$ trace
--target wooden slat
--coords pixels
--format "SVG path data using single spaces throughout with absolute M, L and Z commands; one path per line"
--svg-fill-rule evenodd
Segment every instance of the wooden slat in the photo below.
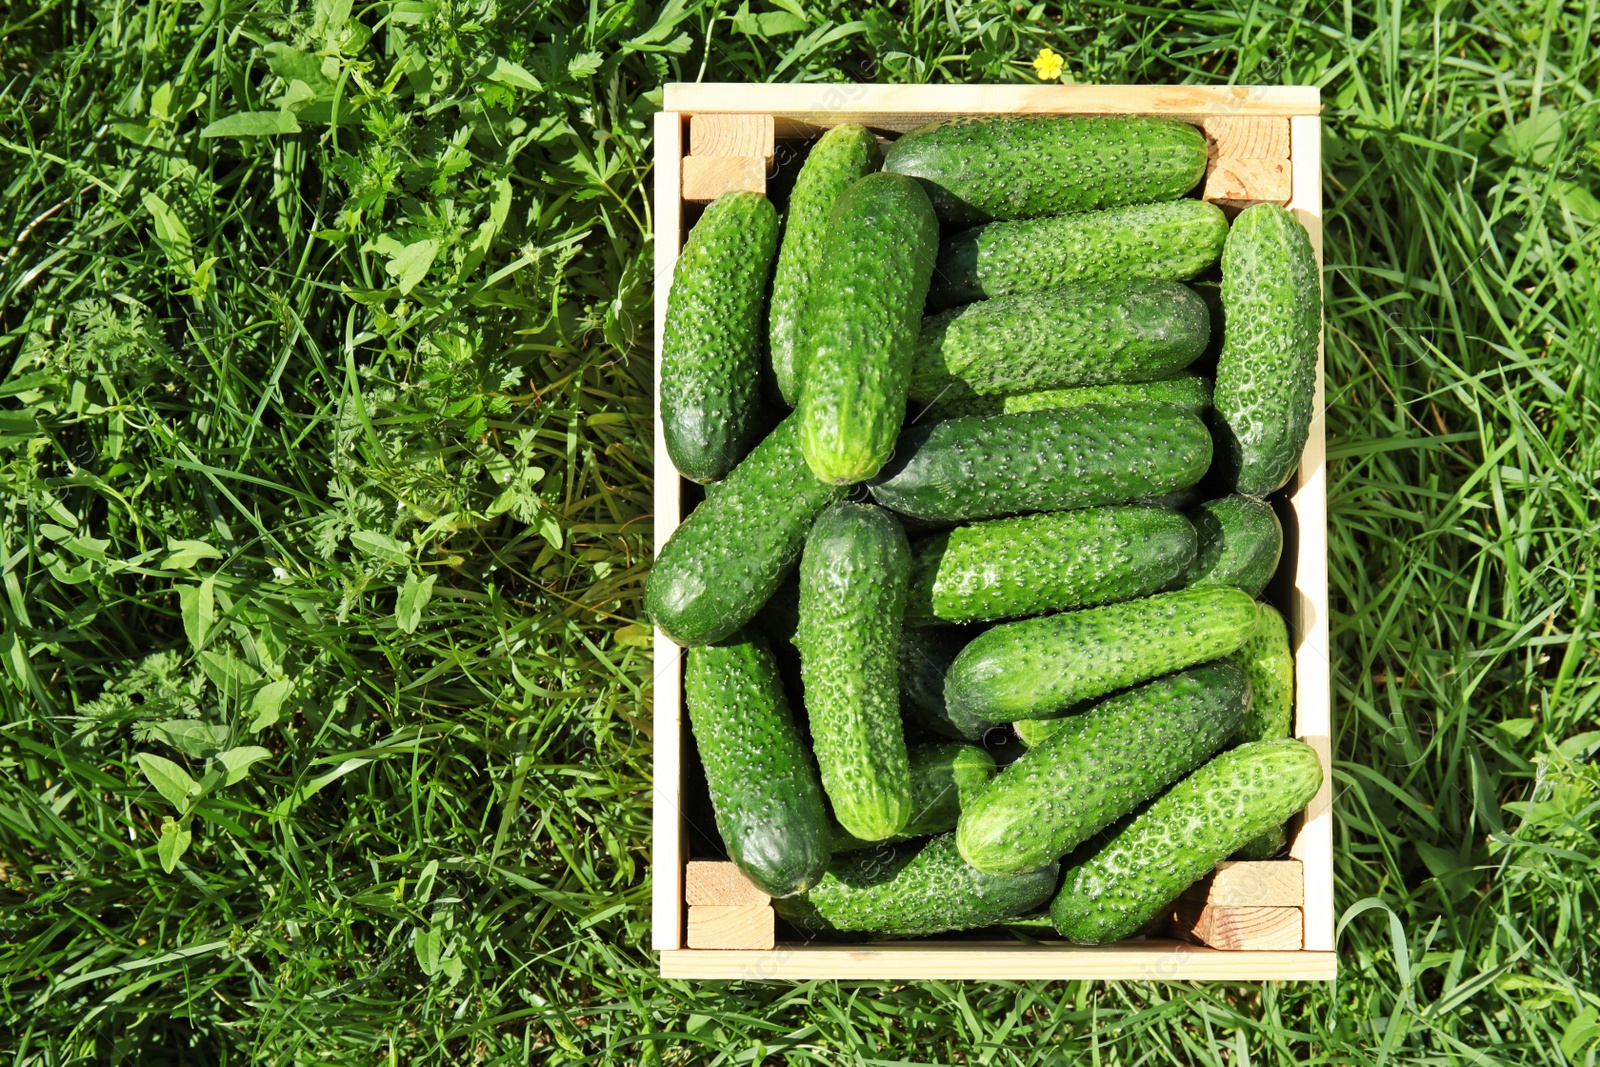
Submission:
M 1324 769 L 1324 781 L 1291 836 L 1290 855 L 1303 863 L 1305 872 L 1305 950 L 1330 952 L 1334 947 L 1334 922 L 1330 739 L 1331 695 L 1329 656 L 1326 520 L 1324 351 L 1320 337 L 1312 424 L 1299 469 L 1299 486 L 1292 498 L 1299 534 L 1299 550 L 1295 565 L 1295 596 L 1290 620 L 1298 640 L 1296 651 L 1296 735 L 1316 749 Z M 1322 259 L 1322 224 L 1320 122 L 1314 118 L 1293 118 L 1290 125 L 1295 197 L 1288 206 L 1307 229 L 1320 266 Z
M 690 157 L 742 156 L 763 158 L 770 167 L 775 149 L 775 130 L 773 116 L 766 114 L 707 114 L 694 116 L 690 121 Z
M 654 630 L 652 841 L 652 948 L 672 950 L 683 946 L 682 914 L 684 858 L 681 687 L 681 651 L 660 629 Z M 667 297 L 681 241 L 680 160 L 682 153 L 682 123 L 679 115 L 666 111 L 655 116 L 654 246 L 655 337 L 663 336 Z M 680 522 L 680 480 L 667 456 L 660 413 L 660 361 L 655 362 L 655 416 L 654 545 L 657 553 Z
M 709 203 L 728 191 L 745 190 L 765 195 L 768 163 L 759 156 L 715 156 L 705 157 L 687 156 L 682 159 L 682 198 L 688 202 Z
M 1168 931 L 1182 938 L 1217 949 L 1231 952 L 1280 951 L 1297 951 L 1303 946 L 1303 919 L 1301 909 L 1296 907 L 1247 907 L 1218 905 L 1180 898 L 1168 923 Z
M 687 911 L 687 945 L 692 949 L 735 950 L 771 950 L 775 944 L 775 913 L 770 905 L 746 905 L 690 905 Z
M 1186 900 L 1229 906 L 1279 906 L 1300 907 L 1304 900 L 1304 867 L 1299 861 L 1291 859 L 1267 861 L 1224 861 L 1211 875 L 1192 886 L 1181 895 Z
M 1243 208 L 1255 203 L 1267 202 L 1283 205 L 1291 198 L 1291 165 L 1288 159 L 1250 159 L 1216 158 L 1208 165 L 1203 195 L 1205 200 L 1222 205 Z
M 1027 945 L 1010 942 L 909 942 L 877 945 L 779 944 L 771 951 L 672 951 L 659 953 L 663 977 L 756 980 L 834 978 L 846 980 L 1005 980 L 1018 981 L 1067 979 L 1189 981 L 1331 980 L 1337 974 L 1335 953 L 1282 951 L 1230 952 L 1164 939 L 1087 948 L 1054 943 Z
M 1288 118 L 1279 116 L 1246 115 L 1220 115 L 1206 117 L 1201 123 L 1210 143 L 1211 158 L 1258 159 L 1288 159 L 1290 155 L 1290 126 Z
M 732 862 L 713 860 L 691 860 L 687 863 L 684 880 L 685 901 L 689 905 L 766 905 L 770 903 L 770 896 L 753 884 L 745 874 Z

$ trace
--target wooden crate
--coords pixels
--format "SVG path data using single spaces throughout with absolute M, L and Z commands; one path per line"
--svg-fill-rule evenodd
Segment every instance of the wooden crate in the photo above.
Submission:
M 1323 787 L 1290 829 L 1290 857 L 1258 872 L 1226 871 L 1191 891 L 1175 906 L 1169 933 L 1092 949 L 1053 942 L 934 940 L 848 945 L 779 942 L 769 948 L 689 948 L 690 906 L 695 908 L 696 945 L 728 934 L 734 944 L 766 944 L 767 929 L 749 909 L 767 907 L 730 865 L 696 863 L 693 888 L 686 886 L 685 780 L 681 648 L 655 631 L 653 878 L 653 944 L 667 977 L 741 979 L 983 979 L 1326 980 L 1335 977 L 1332 845 L 1323 385 L 1320 351 L 1314 416 L 1299 471 L 1279 507 L 1285 528 L 1285 554 L 1271 597 L 1289 622 L 1296 648 L 1296 735 L 1317 750 L 1325 770 Z M 684 173 L 695 117 L 711 116 L 694 142 L 737 159 L 762 160 L 770 150 L 754 141 L 768 128 L 779 142 L 809 139 L 837 123 L 854 122 L 889 136 L 936 119 L 972 114 L 1020 113 L 1147 114 L 1181 118 L 1205 129 L 1213 151 L 1204 196 L 1231 209 L 1261 199 L 1285 202 L 1306 227 L 1321 262 L 1320 91 L 1311 87 L 953 86 L 674 84 L 665 87 L 664 110 L 655 117 L 656 329 L 659 338 L 675 261 L 684 235 Z M 654 542 L 664 544 L 683 518 L 682 485 L 667 457 L 657 408 Z M 1269 948 L 1247 951 L 1210 947 L 1206 940 L 1249 948 L 1250 931 L 1270 928 Z M 751 169 L 695 163 L 697 172 Z M 1295 939 L 1292 912 L 1304 916 Z

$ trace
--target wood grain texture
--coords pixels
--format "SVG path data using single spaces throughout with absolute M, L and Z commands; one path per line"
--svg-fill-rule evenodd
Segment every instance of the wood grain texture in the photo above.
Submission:
M 1258 951 L 1298 951 L 1303 946 L 1303 919 L 1301 909 L 1294 907 L 1247 907 L 1219 905 L 1180 898 L 1168 923 L 1167 930 L 1178 937 L 1217 949 L 1231 952 Z
M 682 197 L 686 202 L 709 203 L 727 191 L 745 190 L 765 195 L 768 163 L 759 156 L 721 156 L 699 157 L 690 155 L 682 158 Z
M 1259 115 L 1219 115 L 1205 118 L 1201 124 L 1210 144 L 1210 157 L 1215 158 L 1254 159 L 1288 159 L 1290 155 L 1290 125 L 1288 117 Z
M 1301 861 L 1291 859 L 1266 861 L 1225 861 L 1210 875 L 1193 885 L 1182 894 L 1184 900 L 1228 906 L 1277 906 L 1300 907 L 1304 900 L 1304 871 Z
M 775 913 L 770 905 L 690 905 L 687 910 L 687 946 L 692 949 L 741 950 L 772 950 L 775 944 Z
M 1218 157 L 1209 163 L 1202 197 L 1206 200 L 1223 206 L 1246 207 L 1255 203 L 1268 202 L 1283 205 L 1290 201 L 1292 190 L 1292 174 L 1289 159 L 1239 159 Z
M 770 896 L 753 884 L 745 874 L 733 862 L 717 860 L 691 860 L 686 865 L 684 879 L 684 898 L 689 905 L 768 905 L 771 900 Z
M 690 141 L 689 156 L 696 157 L 741 156 L 762 158 L 770 167 L 775 149 L 775 129 L 773 116 L 769 114 L 700 114 L 690 118 Z

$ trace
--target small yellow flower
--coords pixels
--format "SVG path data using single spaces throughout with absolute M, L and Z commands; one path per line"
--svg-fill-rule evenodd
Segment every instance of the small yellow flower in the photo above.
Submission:
M 1037 54 L 1032 64 L 1041 81 L 1052 81 L 1061 77 L 1064 67 L 1064 58 L 1046 46 Z

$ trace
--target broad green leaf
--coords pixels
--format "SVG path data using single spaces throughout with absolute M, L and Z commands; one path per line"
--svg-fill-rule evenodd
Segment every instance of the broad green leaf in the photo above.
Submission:
M 542 89 L 542 85 L 535 76 L 519 65 L 503 57 L 498 56 L 485 76 L 489 80 L 515 88 L 536 92 Z
M 464 964 L 459 955 L 449 955 L 442 959 L 440 965 L 441 971 L 451 983 L 459 982 L 464 973 Z
M 419 875 L 413 895 L 415 902 L 419 905 L 426 904 L 430 898 L 435 886 L 439 867 L 438 860 L 430 860 L 424 867 Z
M 229 730 L 226 726 L 206 723 L 196 719 L 178 719 L 159 722 L 149 728 L 167 743 L 190 757 L 201 758 L 218 749 L 228 741 Z
M 279 679 L 266 684 L 255 693 L 250 708 L 251 721 L 250 732 L 255 734 L 279 721 L 282 703 L 292 687 L 292 682 L 286 679 Z
M 615 631 L 614 640 L 617 645 L 624 647 L 649 647 L 653 642 L 653 635 L 650 628 L 640 623 L 631 623 Z
M 541 520 L 539 527 L 541 536 L 553 547 L 559 550 L 563 544 L 563 534 L 560 525 L 553 516 L 546 515 Z
M 229 700 L 239 700 L 244 690 L 260 680 L 259 672 L 242 659 L 228 653 L 208 650 L 198 653 L 199 663 L 207 677 L 222 691 Z
M 214 758 L 225 770 L 224 786 L 233 785 L 247 777 L 250 767 L 255 763 L 271 757 L 272 753 L 268 749 L 257 746 L 242 746 L 219 752 Z
M 1494 728 L 1515 740 L 1525 739 L 1534 729 L 1537 725 L 1537 720 L 1532 718 L 1515 718 L 1498 721 L 1491 724 Z
M 190 644 L 197 652 L 204 649 L 215 621 L 214 576 L 209 575 L 197 584 L 185 583 L 177 587 L 182 623 Z
M 292 110 L 298 114 L 319 98 L 319 91 L 301 79 L 295 79 L 290 82 L 280 105 L 285 110 Z
M 393 537 L 374 531 L 358 530 L 350 535 L 350 540 L 355 547 L 366 555 L 377 557 L 391 563 L 404 563 L 408 557 L 405 545 Z
M 239 112 L 212 122 L 201 131 L 201 138 L 233 138 L 251 136 L 268 136 L 282 134 L 295 134 L 300 132 L 300 127 L 293 113 L 282 111 Z
M 588 52 L 579 55 L 568 61 L 568 75 L 575 80 L 591 76 L 600 70 L 604 62 L 604 57 L 598 52 Z
M 191 798 L 198 790 L 198 784 L 179 764 L 160 756 L 141 752 L 135 754 L 135 758 L 145 776 L 158 793 L 182 812 L 187 812 Z
M 386 272 L 396 279 L 396 284 L 402 294 L 408 294 L 426 275 L 439 249 L 439 242 L 431 238 L 415 241 L 403 247 L 386 264 Z
M 201 560 L 222 558 L 222 553 L 204 541 L 171 539 L 168 543 L 169 556 L 162 563 L 163 569 L 191 569 Z
M 414 573 L 408 573 L 406 580 L 398 596 L 395 614 L 397 627 L 404 633 L 414 633 L 418 627 L 423 609 L 430 599 L 436 576 L 431 574 L 419 580 Z
M 1562 1052 L 1575 1067 L 1584 1062 L 1585 1057 L 1580 1054 L 1591 1044 L 1600 1040 L 1600 1010 L 1589 1004 L 1575 1017 L 1565 1027 L 1559 1043 Z
M 804 18 L 786 11 L 766 12 L 758 16 L 762 35 L 767 37 L 796 32 L 804 32 L 809 26 Z
M 319 59 L 282 42 L 270 42 L 263 47 L 269 69 L 275 74 L 286 81 L 297 79 L 319 89 L 330 85 L 323 73 Z
M 174 251 L 186 254 L 191 244 L 191 238 L 186 226 L 165 201 L 153 193 L 145 192 L 142 196 L 142 203 L 153 218 L 157 240 Z
M 444 936 L 442 931 L 429 929 L 417 931 L 414 943 L 414 949 L 417 961 L 424 973 L 431 977 L 439 972 L 443 953 L 443 944 Z
M 169 817 L 163 821 L 158 842 L 158 857 L 164 871 L 170 875 L 192 842 L 192 833 Z
M 1562 136 L 1562 114 L 1548 106 L 1526 119 L 1509 126 L 1491 142 L 1491 148 L 1503 155 L 1540 166 L 1549 162 L 1559 146 Z
M 1576 183 L 1564 180 L 1558 180 L 1552 183 L 1556 197 L 1565 208 L 1580 220 L 1592 224 L 1600 224 L 1600 202 L 1589 189 Z

